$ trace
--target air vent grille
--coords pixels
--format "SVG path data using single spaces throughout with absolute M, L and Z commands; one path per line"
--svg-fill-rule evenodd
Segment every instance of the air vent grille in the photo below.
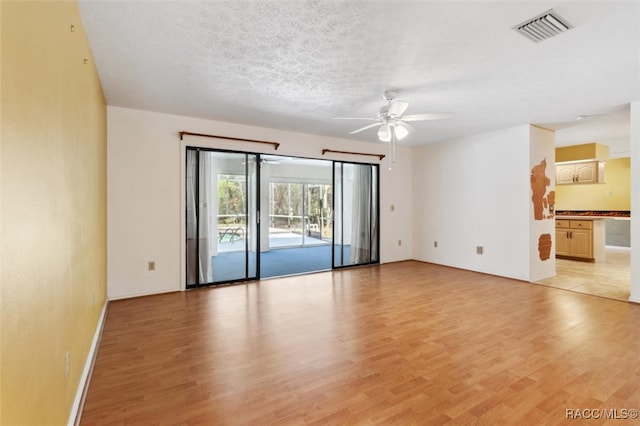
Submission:
M 540 42 L 571 29 L 573 27 L 563 18 L 551 9 L 543 13 L 516 26 L 513 29 L 535 42 Z

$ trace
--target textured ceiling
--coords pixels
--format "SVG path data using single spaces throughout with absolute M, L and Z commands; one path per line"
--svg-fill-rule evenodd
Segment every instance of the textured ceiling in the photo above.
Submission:
M 450 112 L 451 119 L 414 123 L 417 130 L 406 139 L 407 144 L 428 143 L 532 122 L 558 129 L 558 137 L 575 143 L 594 141 L 593 132 L 577 136 L 584 123 L 573 120 L 579 114 L 618 114 L 619 120 L 597 120 L 595 116 L 583 121 L 600 121 L 611 129 L 598 136 L 601 140 L 628 138 L 628 102 L 640 99 L 640 7 L 638 2 L 557 1 L 465 2 L 423 1 L 327 1 L 311 0 L 243 1 L 101 1 L 81 0 L 81 12 L 108 104 L 133 108 L 366 141 L 376 141 L 375 128 L 352 136 L 347 133 L 368 122 L 332 120 L 335 116 L 373 117 L 384 102 L 380 94 L 387 89 L 397 89 L 400 98 L 411 103 L 406 113 Z M 510 29 L 514 26 L 552 7 L 576 28 L 537 44 Z

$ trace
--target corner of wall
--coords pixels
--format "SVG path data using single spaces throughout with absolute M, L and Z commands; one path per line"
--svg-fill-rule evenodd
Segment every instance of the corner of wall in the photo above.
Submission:
M 633 188 L 634 184 L 640 182 L 640 100 L 631 103 L 630 111 L 631 141 L 631 191 L 631 207 L 632 215 L 640 215 L 640 191 Z M 640 303 L 640 256 L 636 255 L 631 257 L 631 279 L 630 300 L 636 302 Z M 640 220 L 636 218 L 630 221 L 632 250 L 635 252 L 640 251 Z
M 532 125 L 530 129 L 530 160 L 529 164 L 530 170 L 529 200 L 530 242 L 529 247 L 530 251 L 529 280 L 533 282 L 556 275 L 555 274 L 555 221 L 554 217 L 555 195 L 555 132 Z

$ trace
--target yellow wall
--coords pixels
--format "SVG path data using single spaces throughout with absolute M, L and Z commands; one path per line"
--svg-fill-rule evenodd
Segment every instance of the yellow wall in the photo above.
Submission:
M 0 425 L 66 425 L 93 336 L 106 298 L 106 106 L 76 2 L 2 2 L 1 7 L 1 167 L 0 194 L 2 219 L 0 239 L 1 375 Z M 65 377 L 65 354 L 70 351 L 70 377 Z
M 619 158 L 607 161 L 604 168 L 604 177 L 605 183 L 601 184 L 594 184 L 556 185 L 556 210 L 615 210 L 630 211 L 630 158 Z

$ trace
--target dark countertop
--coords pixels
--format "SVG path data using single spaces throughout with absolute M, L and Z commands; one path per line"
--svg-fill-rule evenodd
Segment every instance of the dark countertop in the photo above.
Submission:
M 631 215 L 631 211 L 556 211 L 555 215 L 557 219 L 561 219 L 565 218 L 570 219 L 580 218 L 589 219 L 604 219 L 608 218 L 615 219 L 630 219 Z

